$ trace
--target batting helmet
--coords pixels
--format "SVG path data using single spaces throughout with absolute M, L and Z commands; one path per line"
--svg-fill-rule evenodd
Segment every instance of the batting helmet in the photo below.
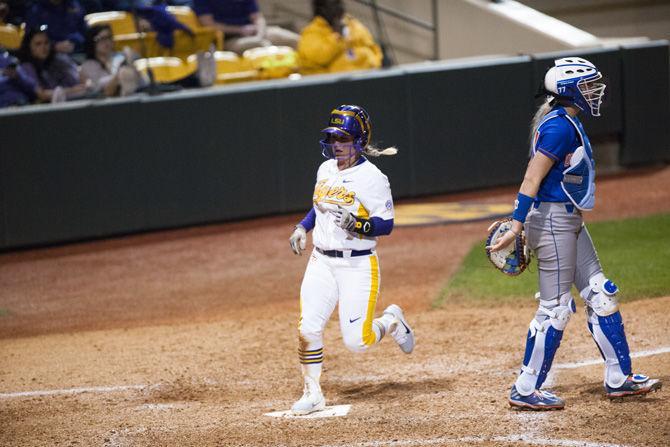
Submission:
M 321 131 L 329 136 L 331 135 L 342 136 L 350 136 L 354 138 L 353 145 L 358 152 L 363 152 L 369 143 L 372 132 L 369 114 L 362 107 L 354 105 L 342 105 L 331 111 L 328 127 Z M 329 158 L 334 158 L 334 154 L 332 150 L 332 145 L 326 138 L 320 141 L 324 157 Z
M 569 57 L 555 60 L 554 65 L 547 72 L 544 79 L 544 87 L 545 91 L 558 99 L 566 100 L 583 111 L 587 111 L 593 116 L 601 116 L 599 111 L 605 88 L 605 83 L 594 82 L 602 78 L 602 75 L 591 62 L 579 57 Z

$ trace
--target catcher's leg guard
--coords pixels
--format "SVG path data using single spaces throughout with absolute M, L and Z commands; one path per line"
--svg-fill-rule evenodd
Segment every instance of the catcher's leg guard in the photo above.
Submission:
M 515 386 L 518 393 L 523 396 L 528 396 L 541 387 L 545 380 L 550 369 L 556 352 L 560 344 L 564 330 L 572 314 L 576 310 L 574 301 L 570 293 L 566 293 L 557 299 L 551 300 L 542 300 L 535 318 L 531 321 L 528 333 L 523 365 Z
M 593 338 L 596 343 L 605 362 L 605 382 L 607 386 L 614 388 L 620 387 L 632 372 L 630 353 L 616 296 L 618 289 L 614 283 L 605 277 L 602 272 L 598 272 L 589 279 L 589 285 L 582 290 L 580 294 L 587 304 L 588 326 Z

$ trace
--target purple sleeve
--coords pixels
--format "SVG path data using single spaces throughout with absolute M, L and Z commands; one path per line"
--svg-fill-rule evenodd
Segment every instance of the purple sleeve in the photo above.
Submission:
M 562 118 L 555 118 L 546 122 L 540 130 L 540 135 L 536 144 L 536 150 L 542 153 L 556 162 L 564 159 L 567 153 L 571 151 L 574 138 L 574 130 L 571 125 Z
M 305 229 L 308 232 L 312 230 L 314 228 L 315 224 L 315 220 L 316 216 L 314 208 L 312 208 L 306 215 L 302 220 L 300 223 Z
M 37 83 L 34 79 L 28 76 L 25 72 L 24 67 L 20 66 L 17 70 L 17 77 L 14 81 L 15 85 L 28 96 L 31 100 L 35 100 L 36 96 Z
M 54 76 L 57 80 L 59 85 L 63 87 L 72 87 L 80 83 L 80 78 L 78 68 L 74 61 L 64 54 L 58 54 L 54 57 L 55 59 L 52 68 Z
M 74 14 L 73 15 L 72 19 L 75 25 L 76 29 L 69 33 L 67 37 L 68 39 L 79 46 L 83 46 L 85 40 L 84 36 L 86 33 L 87 28 L 87 24 L 84 17 L 84 9 L 80 6 L 70 14 Z
M 17 70 L 21 73 L 21 77 L 25 80 L 23 81 L 29 82 L 34 85 L 39 85 L 39 81 L 37 73 L 34 67 L 31 63 L 25 62 L 20 65 L 19 69 Z
M 373 232 L 369 236 L 378 236 L 389 235 L 392 231 L 394 223 L 394 219 L 385 220 L 379 217 L 373 217 L 370 219 L 373 224 Z

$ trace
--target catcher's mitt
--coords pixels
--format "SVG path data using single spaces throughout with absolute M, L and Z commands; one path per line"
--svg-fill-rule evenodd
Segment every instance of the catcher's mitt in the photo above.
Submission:
M 498 251 L 492 252 L 488 247 L 486 250 L 486 255 L 494 266 L 505 274 L 512 276 L 516 276 L 523 272 L 530 263 L 530 253 L 526 244 L 525 232 L 523 230 L 520 235 L 516 236 L 515 240 L 507 246 Z M 498 238 L 511 229 L 512 223 L 512 218 L 506 218 L 493 224 L 486 242 L 486 246 L 489 247 L 495 244 Z

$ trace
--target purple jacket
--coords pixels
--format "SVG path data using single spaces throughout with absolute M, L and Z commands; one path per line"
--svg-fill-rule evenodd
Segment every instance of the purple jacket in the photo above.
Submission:
M 3 74 L 4 69 L 15 60 L 6 53 L 0 53 L 0 108 L 15 105 L 22 105 L 30 103 L 34 101 L 36 97 L 35 91 L 37 86 L 33 80 L 27 75 L 22 67 L 17 67 L 17 76 L 11 78 Z
M 27 77 L 33 82 L 43 88 L 51 90 L 59 86 L 64 87 L 71 87 L 80 83 L 80 80 L 76 64 L 67 56 L 62 54 L 55 54 L 51 64 L 47 67 L 36 67 L 32 62 L 25 62 L 20 65 Z

